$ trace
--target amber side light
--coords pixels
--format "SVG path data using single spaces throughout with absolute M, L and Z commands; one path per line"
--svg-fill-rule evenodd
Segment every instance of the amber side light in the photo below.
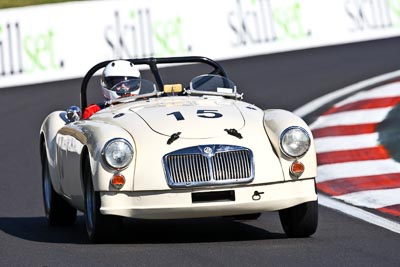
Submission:
M 291 174 L 297 177 L 301 176 L 303 173 L 305 168 L 303 164 L 301 162 L 297 161 L 293 162 L 290 168 L 290 170 Z
M 122 187 L 125 183 L 125 177 L 121 174 L 116 174 L 112 177 L 111 182 L 111 184 L 117 189 L 123 188 Z

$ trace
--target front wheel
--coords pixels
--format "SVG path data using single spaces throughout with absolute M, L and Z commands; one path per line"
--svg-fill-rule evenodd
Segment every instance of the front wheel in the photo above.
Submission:
M 47 156 L 44 152 L 42 152 L 42 188 L 44 204 L 45 214 L 48 221 L 49 225 L 54 226 L 66 226 L 74 224 L 76 220 L 77 214 L 77 210 L 71 206 L 59 195 L 55 191 L 52 184 L 49 170 L 49 166 Z M 42 145 L 42 150 L 46 152 L 44 142 Z
M 306 237 L 310 236 L 315 233 L 317 228 L 318 222 L 318 201 L 312 201 L 310 202 L 302 203 L 302 204 L 279 211 L 280 220 L 284 231 L 288 237 Z
M 95 243 L 102 242 L 106 241 L 108 239 L 112 239 L 117 231 L 121 227 L 122 223 L 122 218 L 117 216 L 105 215 L 101 214 L 100 210 L 101 204 L 100 197 L 100 193 L 94 190 L 93 185 L 92 177 L 89 164 L 90 163 L 86 162 L 84 171 L 85 181 L 85 223 L 88 236 L 90 241 Z

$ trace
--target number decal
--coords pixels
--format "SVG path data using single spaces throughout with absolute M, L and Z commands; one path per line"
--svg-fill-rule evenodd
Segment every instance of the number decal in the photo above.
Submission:
M 167 114 L 168 115 L 166 116 L 171 115 L 175 116 L 176 120 L 179 121 L 184 120 L 184 119 L 183 115 L 179 112 L 174 112 Z
M 201 118 L 206 118 L 210 119 L 219 118 L 223 116 L 222 114 L 217 111 L 219 110 L 197 110 L 197 116 Z M 181 112 L 177 111 L 178 112 L 173 112 L 165 115 L 168 115 L 166 116 L 173 115 L 177 121 L 185 120 Z
M 219 110 L 198 110 L 197 112 L 197 116 L 203 118 L 219 118 L 223 116 L 222 114 L 217 112 Z

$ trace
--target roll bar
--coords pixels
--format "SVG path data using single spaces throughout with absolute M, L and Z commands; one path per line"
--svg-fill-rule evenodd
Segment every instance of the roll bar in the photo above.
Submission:
M 222 76 L 228 78 L 227 74 L 220 64 L 206 57 L 194 56 L 190 56 L 186 57 L 174 57 L 156 58 L 152 57 L 150 58 L 128 59 L 124 59 L 136 65 L 148 65 L 154 77 L 157 84 L 158 89 L 160 90 L 164 87 L 164 83 L 158 69 L 158 65 L 163 64 L 195 63 L 203 63 L 208 65 L 214 68 L 210 74 L 214 74 Z M 86 74 L 83 79 L 81 87 L 80 99 L 82 112 L 87 106 L 87 88 L 89 81 L 95 73 L 99 70 L 103 68 L 114 60 L 108 60 L 99 63 L 92 67 Z

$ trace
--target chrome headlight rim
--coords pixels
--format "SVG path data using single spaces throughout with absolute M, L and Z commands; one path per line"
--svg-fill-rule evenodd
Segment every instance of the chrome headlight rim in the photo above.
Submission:
M 290 158 L 297 159 L 303 157 L 308 151 L 311 145 L 311 139 L 309 134 L 303 127 L 297 126 L 291 126 L 282 131 L 282 132 L 280 136 L 279 144 L 281 152 L 287 157 Z M 304 152 L 297 155 L 293 155 L 286 151 L 285 150 L 283 144 L 283 139 L 288 132 L 295 129 L 300 130 L 307 138 L 307 148 Z
M 113 138 L 106 142 L 101 152 L 103 160 L 108 167 L 115 170 L 120 171 L 126 169 L 132 161 L 134 157 L 134 150 L 131 144 L 126 139 L 122 138 Z M 131 157 L 123 166 L 113 166 L 107 159 L 106 153 L 108 148 L 115 142 L 121 142 L 127 145 L 128 149 L 129 149 L 132 156 Z

